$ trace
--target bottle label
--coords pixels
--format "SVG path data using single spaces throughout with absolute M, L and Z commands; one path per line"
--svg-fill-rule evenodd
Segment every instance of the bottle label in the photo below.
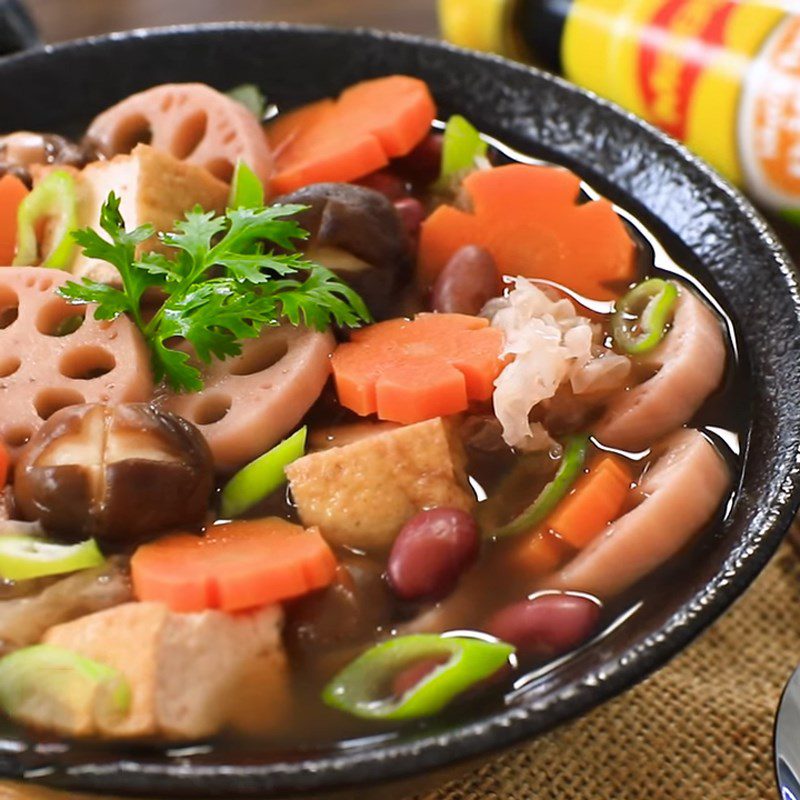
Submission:
M 728 0 L 667 0 L 653 15 L 642 39 L 638 59 L 638 76 L 642 98 L 648 119 L 676 138 L 686 140 L 692 98 L 698 81 L 714 59 L 716 49 L 725 45 L 726 25 L 737 4 Z
M 775 30 L 749 68 L 744 84 L 739 115 L 739 150 L 748 190 L 764 203 L 777 208 L 800 208 L 800 17 L 787 17 Z
M 800 21 L 797 14 L 789 12 L 783 0 L 572 0 L 562 43 L 562 59 L 567 76 L 633 111 L 682 141 L 733 182 L 744 186 L 760 199 L 777 208 L 800 208 Z

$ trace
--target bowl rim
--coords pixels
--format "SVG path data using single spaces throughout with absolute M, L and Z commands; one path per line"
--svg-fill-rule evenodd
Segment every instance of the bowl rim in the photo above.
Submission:
M 636 685 L 682 650 L 734 602 L 762 570 L 779 545 L 800 503 L 800 444 L 792 460 L 788 454 L 782 463 L 786 466 L 777 501 L 767 513 L 756 545 L 742 553 L 730 552 L 720 570 L 660 627 L 624 651 L 611 666 L 607 663 L 533 704 L 507 707 L 438 734 L 422 734 L 418 738 L 380 743 L 368 749 L 344 750 L 328 755 L 248 765 L 153 763 L 146 759 L 120 758 L 59 770 L 46 770 L 23 776 L 8 767 L 12 760 L 0 750 L 0 776 L 40 782 L 58 788 L 80 791 L 142 793 L 154 791 L 163 796 L 254 795 L 277 792 L 301 793 L 398 780 L 491 754 L 538 735 L 586 712 Z M 800 322 L 800 284 L 786 249 L 752 203 L 686 147 L 627 110 L 560 77 L 492 54 L 468 50 L 432 38 L 365 27 L 348 28 L 290 23 L 214 22 L 139 28 L 35 47 L 0 59 L 0 74 L 7 66 L 22 65 L 111 44 L 170 37 L 189 38 L 196 35 L 221 35 L 237 32 L 327 36 L 345 41 L 353 37 L 456 54 L 518 74 L 527 74 L 560 87 L 560 91 L 595 103 L 678 155 L 689 172 L 692 183 L 700 181 L 733 204 L 743 226 L 750 227 L 759 243 L 773 260 L 791 300 L 796 317 Z M 546 708 L 549 715 L 544 725 L 536 720 Z M 602 669 L 602 679 L 589 683 Z

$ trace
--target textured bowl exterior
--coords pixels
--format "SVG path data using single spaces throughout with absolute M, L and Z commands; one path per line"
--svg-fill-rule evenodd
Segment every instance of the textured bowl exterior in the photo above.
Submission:
M 95 113 L 129 93 L 163 81 L 205 81 L 224 90 L 242 82 L 258 82 L 274 102 L 289 107 L 331 94 L 358 80 L 400 71 L 427 80 L 444 115 L 458 110 L 481 129 L 518 148 L 563 163 L 649 224 L 690 269 L 702 264 L 734 322 L 751 375 L 749 385 L 752 422 L 737 499 L 728 519 L 701 549 L 692 570 L 676 580 L 667 599 L 645 604 L 625 625 L 524 690 L 455 712 L 394 738 L 345 749 L 309 748 L 292 752 L 249 749 L 165 753 L 154 748 L 116 750 L 82 745 L 66 751 L 8 738 L 0 749 L 0 777 L 25 778 L 68 789 L 147 796 L 256 797 L 334 792 L 352 798 L 355 786 L 413 777 L 469 760 L 534 736 L 628 688 L 667 661 L 715 619 L 754 579 L 782 539 L 798 502 L 798 451 L 800 439 L 800 304 L 797 279 L 780 244 L 750 204 L 687 151 L 632 116 L 556 78 L 489 56 L 480 56 L 437 43 L 382 33 L 279 26 L 228 25 L 133 32 L 34 51 L 0 62 L 0 103 L 3 129 L 77 130 Z M 375 795 L 391 796 L 380 786 Z

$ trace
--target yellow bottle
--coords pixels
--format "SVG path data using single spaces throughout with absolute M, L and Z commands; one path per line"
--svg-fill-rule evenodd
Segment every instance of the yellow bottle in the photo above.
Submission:
M 800 222 L 800 4 L 795 0 L 542 0 L 439 0 L 440 21 L 444 37 L 458 44 L 532 61 L 565 74 L 569 79 L 633 111 L 680 140 L 763 203 Z

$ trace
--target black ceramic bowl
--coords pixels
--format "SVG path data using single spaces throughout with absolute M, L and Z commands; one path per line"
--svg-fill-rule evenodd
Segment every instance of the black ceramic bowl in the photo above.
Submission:
M 674 576 L 668 597 L 644 604 L 628 622 L 512 698 L 499 695 L 465 709 L 455 708 L 445 716 L 389 741 L 367 741 L 342 749 L 307 749 L 290 752 L 230 749 L 167 752 L 80 746 L 68 750 L 22 741 L 0 742 L 0 775 L 78 790 L 118 794 L 207 797 L 261 796 L 340 791 L 352 797 L 352 787 L 434 773 L 534 736 L 589 709 L 636 683 L 683 648 L 736 598 L 758 574 L 784 534 L 798 501 L 798 443 L 800 431 L 800 303 L 796 278 L 779 243 L 747 202 L 694 157 L 633 117 L 555 78 L 496 58 L 472 54 L 437 43 L 365 31 L 344 32 L 307 28 L 232 25 L 130 33 L 30 52 L 0 62 L 1 127 L 75 131 L 101 109 L 132 92 L 164 81 L 204 81 L 223 89 L 245 82 L 257 82 L 281 106 L 289 107 L 335 93 L 354 81 L 390 73 L 408 73 L 428 81 L 444 115 L 460 111 L 480 128 L 519 149 L 566 165 L 649 224 L 683 265 L 703 272 L 734 320 L 746 363 L 752 424 L 735 504 L 725 523 L 693 552 L 693 566 Z

